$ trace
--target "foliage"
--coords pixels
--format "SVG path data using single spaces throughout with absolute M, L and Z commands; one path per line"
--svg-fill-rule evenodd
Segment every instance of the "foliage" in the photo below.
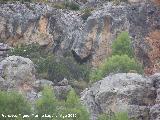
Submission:
M 52 60 L 52 61 L 49 66 L 48 71 L 48 76 L 49 76 L 48 78 L 53 81 L 56 82 L 60 81 L 65 78 L 69 79 L 67 80 L 71 79 L 76 80 L 74 79 L 79 80 L 88 80 L 89 74 L 89 67 L 86 65 L 80 64 L 75 61 L 73 57 L 68 57 L 62 58 L 64 57 L 60 58 L 58 59 L 60 60 Z
M 113 42 L 112 47 L 112 55 L 121 55 L 125 54 L 129 56 L 129 57 L 133 57 L 134 55 L 133 50 L 131 46 L 131 40 L 129 36 L 128 32 L 121 32 L 118 36 L 116 40 Z
M 53 7 L 59 9 L 65 9 L 66 7 L 64 3 L 56 3 L 58 4 L 54 4 Z
M 23 44 L 19 45 L 12 49 L 9 53 L 9 55 L 14 55 L 30 58 L 35 58 L 40 56 L 40 53 L 41 49 L 39 45 L 40 44 L 34 43 L 32 44 L 27 45 Z
M 84 20 L 88 20 L 86 19 L 92 14 L 90 13 L 94 10 L 91 8 L 84 8 L 86 9 L 82 10 L 82 14 L 81 18 Z
M 16 47 L 8 53 L 10 54 L 8 55 L 14 55 L 30 58 L 34 63 L 40 78 L 44 78 L 56 82 L 63 80 L 65 78 L 70 79 L 83 80 L 81 79 L 88 80 L 89 72 L 89 68 L 88 66 L 84 64 L 80 64 L 75 61 L 72 55 L 72 54 L 64 56 L 65 57 L 59 57 L 59 58 L 53 55 L 53 53 L 49 52 L 43 48 L 38 44 L 23 45 L 23 44 Z
M 40 98 L 37 100 L 35 110 L 36 108 L 36 114 L 37 112 L 39 116 L 41 116 L 45 114 L 54 115 L 52 114 L 57 112 L 56 109 L 58 101 L 56 99 L 53 91 L 50 87 L 46 86 L 42 92 L 42 94 L 41 98 Z M 43 117 L 42 119 L 44 119 Z
M 67 0 L 63 1 L 65 2 L 59 3 L 54 4 L 54 7 L 60 9 L 67 9 L 76 11 L 80 9 L 79 5 L 73 2 L 74 1 L 71 2 Z
M 78 4 L 77 4 L 73 2 L 66 2 L 66 7 L 70 9 L 71 10 L 75 10 L 75 11 L 80 9 Z
M 135 61 L 133 49 L 131 47 L 131 41 L 127 32 L 122 32 L 122 33 L 118 35 L 117 39 L 113 42 L 112 47 L 112 56 L 106 59 L 97 69 L 93 69 L 90 74 L 90 81 L 93 82 L 101 79 L 110 73 L 119 73 L 117 72 L 126 73 L 132 71 L 136 71 L 138 73 L 143 73 L 143 68 L 141 64 L 136 60 Z
M 59 117 L 62 115 L 63 116 L 70 114 L 75 114 L 76 117 L 70 118 L 65 118 L 63 119 L 76 120 L 74 119 L 83 120 L 89 120 L 89 115 L 87 111 L 85 109 L 81 104 L 79 98 L 76 94 L 74 90 L 72 89 L 69 93 L 67 97 L 67 100 L 65 101 L 58 101 L 55 97 L 52 91 L 54 90 L 50 89 L 52 88 L 46 87 L 43 92 L 42 96 L 38 101 L 36 105 L 37 106 L 36 109 L 38 114 L 41 115 L 46 113 L 49 114 L 57 116 L 59 116 L 53 120 L 58 120 L 63 118 Z
M 128 115 L 126 112 L 119 112 L 112 115 L 104 114 L 103 114 L 99 116 L 98 120 L 129 120 Z
M 118 72 L 122 73 L 126 73 L 130 71 L 130 70 L 134 70 L 138 72 L 138 73 L 142 73 L 143 71 L 142 67 L 138 62 L 133 59 L 135 58 L 130 58 L 126 55 L 115 55 L 111 57 L 110 57 L 104 61 L 104 63 L 97 69 L 92 71 L 90 75 L 90 79 L 94 81 L 96 80 L 100 80 L 101 79 L 110 73 L 118 73 Z
M 56 83 L 64 79 L 64 78 L 71 79 L 71 77 L 72 73 L 70 73 L 64 63 L 60 61 L 58 62 L 54 60 L 55 61 L 52 61 L 48 67 L 48 76 L 49 80 L 50 80 Z
M 0 113 L 6 115 L 16 115 L 23 114 L 21 115 L 30 114 L 31 112 L 31 108 L 29 104 L 27 102 L 22 96 L 23 95 L 18 94 L 15 92 L 8 92 L 0 91 Z M 1 120 L 2 120 L 4 119 L 0 117 Z
M 71 113 L 75 114 L 76 118 L 72 118 L 69 120 L 76 120 L 74 119 L 79 120 L 89 120 L 89 114 L 85 108 L 80 102 L 80 100 L 78 96 L 76 94 L 73 88 L 69 93 L 67 97 L 67 100 L 65 102 L 65 107 L 62 109 L 61 110 L 62 113 L 65 114 Z

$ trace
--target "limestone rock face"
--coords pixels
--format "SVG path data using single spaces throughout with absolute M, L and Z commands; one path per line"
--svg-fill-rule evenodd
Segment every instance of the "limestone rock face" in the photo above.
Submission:
M 148 74 L 153 74 L 160 71 L 159 67 L 159 46 L 159 42 L 160 18 L 160 7 L 156 4 L 150 0 L 146 0 L 142 2 L 135 2 L 134 4 L 120 3 L 119 5 L 115 5 L 111 2 L 107 2 L 100 8 L 93 10 L 91 16 L 86 20 L 81 19 L 81 12 L 79 11 L 62 10 L 54 8 L 44 4 L 35 4 L 31 3 L 19 4 L 0 4 L 0 38 L 7 43 L 14 46 L 18 44 L 23 43 L 29 44 L 34 42 L 38 42 L 41 46 L 49 46 L 53 50 L 55 54 L 60 55 L 64 54 L 67 51 L 71 51 L 77 59 L 82 62 L 86 61 L 90 61 L 91 64 L 96 67 L 107 57 L 112 53 L 111 47 L 112 43 L 121 31 L 128 31 L 131 37 L 132 41 L 132 46 L 134 49 L 135 55 L 146 68 L 145 72 Z
M 36 97 L 36 91 L 34 91 L 33 86 L 33 84 L 36 79 L 35 75 L 36 73 L 35 68 L 33 63 L 30 59 L 21 57 L 19 56 L 9 56 L 0 62 L 1 70 L 0 85 L 0 89 L 3 90 L 10 91 L 15 90 L 24 94 L 25 94 L 26 97 L 31 100 L 32 99 L 35 97 Z
M 149 77 L 153 80 L 154 84 L 155 89 L 156 87 L 156 96 L 155 105 L 153 105 L 150 109 L 150 119 L 153 120 L 159 120 L 160 118 L 160 73 L 157 73 Z
M 150 110 L 150 106 L 154 106 L 155 105 L 156 97 L 156 89 L 153 84 L 153 80 L 147 77 L 142 77 L 144 76 L 134 73 L 117 73 L 119 74 L 110 75 L 105 78 L 102 80 L 97 82 L 91 87 L 87 89 L 81 94 L 81 98 L 83 102 L 87 107 L 91 114 L 91 118 L 92 120 L 96 120 L 98 114 L 103 113 L 108 113 L 109 111 L 116 112 L 128 112 L 130 118 L 134 118 L 134 117 L 139 120 L 152 120 L 154 119 L 150 119 L 150 113 L 149 115 Z M 157 112 L 153 109 L 158 110 L 156 106 L 151 109 L 151 113 Z
M 8 57 L 4 60 L 0 62 L 0 66 L 2 66 L 2 77 L 6 80 L 17 82 L 15 83 L 18 84 L 22 82 L 33 81 L 35 80 L 35 70 L 33 62 L 29 59 L 28 58 L 24 58 L 19 56 L 10 56 Z

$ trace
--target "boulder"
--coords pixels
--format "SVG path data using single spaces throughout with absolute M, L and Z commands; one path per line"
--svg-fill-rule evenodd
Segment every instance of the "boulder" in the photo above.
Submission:
M 65 86 L 54 86 L 54 92 L 57 99 L 64 100 L 66 99 L 69 92 L 69 91 L 73 88 L 69 85 Z
M 98 115 L 101 113 L 108 113 L 109 111 L 116 112 L 128 112 L 130 118 L 135 118 L 139 120 L 143 119 L 144 120 L 149 120 L 149 113 L 150 109 L 149 106 L 153 106 L 155 104 L 156 94 L 156 90 L 154 87 L 152 80 L 147 77 L 145 77 L 136 73 L 117 73 L 119 74 L 110 75 L 99 81 L 95 83 L 89 88 L 83 92 L 82 91 L 81 98 L 82 102 L 86 105 L 88 109 L 91 114 L 91 118 L 92 120 L 96 120 Z
M 4 59 L 4 60 L 0 62 L 1 70 L 0 84 L 0 88 L 1 90 L 12 91 L 14 90 L 23 94 L 28 98 L 26 99 L 33 100 L 36 96 L 36 92 L 33 86 L 35 79 L 36 81 L 35 73 L 36 75 L 36 71 L 33 63 L 30 59 L 18 56 L 10 56 Z
M 152 79 L 152 80 L 154 84 L 154 86 L 156 89 L 156 96 L 155 105 L 153 105 L 150 109 L 150 120 L 159 120 L 160 118 L 160 73 L 156 73 L 153 75 L 149 77 Z
M 44 87 L 45 86 L 53 86 L 55 84 L 53 82 L 45 79 L 39 79 L 41 80 L 36 80 L 34 84 L 35 87 L 40 88 Z
M 35 68 L 33 63 L 30 59 L 21 57 L 19 56 L 10 56 L 8 57 L 2 61 L 0 62 L 0 66 L 2 66 L 2 75 L 1 75 L 5 80 L 9 81 L 18 85 L 18 84 L 26 82 L 32 82 L 36 79 L 35 76 L 35 72 L 36 74 Z
M 152 106 L 150 110 L 150 120 L 160 120 L 160 104 L 155 104 L 157 105 Z

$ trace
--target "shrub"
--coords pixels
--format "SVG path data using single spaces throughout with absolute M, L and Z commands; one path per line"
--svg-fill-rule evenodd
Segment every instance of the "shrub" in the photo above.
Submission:
M 71 74 L 68 70 L 64 63 L 60 61 L 61 62 L 53 61 L 52 60 L 52 64 L 51 62 L 48 69 L 48 76 L 49 80 L 50 80 L 56 83 L 64 79 L 64 78 L 71 79 Z
M 76 120 L 74 119 L 79 120 L 89 120 L 89 114 L 85 108 L 80 102 L 80 100 L 78 96 L 76 94 L 73 88 L 69 93 L 67 97 L 67 99 L 65 103 L 65 107 L 63 108 L 61 112 L 64 114 L 66 114 L 71 113 L 76 114 L 76 118 L 72 118 L 69 120 Z
M 86 19 L 90 16 L 93 9 L 91 8 L 84 8 L 86 9 L 82 10 L 82 14 L 81 18 L 84 20 L 88 20 Z
M 75 10 L 76 11 L 80 9 L 79 5 L 73 2 L 69 2 L 68 0 L 62 3 L 58 3 L 52 6 L 59 9 L 66 9 Z
M 80 9 L 78 4 L 77 4 L 73 2 L 67 2 L 66 7 L 67 7 L 71 10 L 75 10 L 76 11 Z
M 23 44 L 17 46 L 11 50 L 9 51 L 9 55 L 15 55 L 24 57 L 32 59 L 33 58 L 38 58 L 39 57 L 42 50 L 39 44 L 35 43 L 31 44 L 27 45 Z
M 69 114 L 76 114 L 76 119 L 75 117 L 71 118 L 65 118 L 63 119 L 76 120 L 89 120 L 89 115 L 85 108 L 81 105 L 79 97 L 78 97 L 73 89 L 70 91 L 67 97 L 67 100 L 65 101 L 58 101 L 55 97 L 53 93 L 53 90 L 49 87 L 45 87 L 43 91 L 42 96 L 37 102 L 36 106 L 36 110 L 39 115 L 47 114 L 54 115 L 52 116 L 57 116 L 57 118 L 55 117 L 54 120 L 58 120 L 63 118 L 59 116 L 65 116 Z
M 29 115 L 31 112 L 31 108 L 30 106 L 22 95 L 18 94 L 15 92 L 8 92 L 0 91 L 0 114 L 9 115 L 17 115 L 21 114 L 22 115 L 27 115 L 25 114 Z M 2 115 L 0 118 L 1 120 L 5 119 L 4 120 L 7 118 L 2 118 Z
M 135 61 L 134 56 L 133 49 L 131 47 L 131 41 L 127 32 L 122 32 L 122 33 L 118 35 L 117 39 L 113 42 L 112 47 L 112 56 L 105 60 L 104 61 L 100 67 L 96 69 L 91 71 L 90 76 L 90 80 L 94 82 L 94 81 L 102 79 L 104 77 L 110 73 L 114 73 L 123 72 L 125 73 L 131 71 L 136 71 L 138 73 L 143 73 L 143 68 L 141 64 L 136 60 Z
M 45 114 L 54 115 L 58 112 L 56 108 L 57 108 L 58 104 L 58 101 L 56 99 L 53 91 L 50 87 L 46 86 L 46 88 L 45 86 L 42 92 L 42 96 L 37 100 L 35 108 L 36 113 L 40 116 L 44 115 Z M 40 117 L 37 119 L 42 119 L 42 120 L 45 118 L 40 118 Z
M 142 67 L 138 62 L 133 59 L 135 58 L 130 58 L 126 55 L 117 55 L 110 57 L 104 61 L 104 63 L 97 69 L 92 71 L 90 75 L 90 80 L 94 81 L 102 79 L 104 77 L 110 73 L 115 73 L 122 72 L 126 73 L 130 71 L 130 70 L 134 70 L 138 72 L 139 73 L 143 73 L 143 71 Z
M 120 113 L 116 113 L 112 115 L 104 114 L 100 115 L 98 118 L 98 120 L 129 120 L 128 115 L 126 112 L 118 112 Z
M 50 64 L 48 69 L 48 73 L 49 79 L 55 82 L 58 82 L 64 79 L 64 78 L 75 80 L 75 79 L 78 80 L 88 80 L 89 78 L 89 67 L 86 65 L 80 64 L 75 61 L 73 57 L 69 57 L 63 58 L 64 57 L 60 58 L 59 59 L 59 60 L 54 59 Z
M 64 3 L 58 3 L 56 4 L 52 7 L 59 9 L 65 9 L 66 7 Z
M 55 82 L 55 83 L 60 81 L 64 79 L 65 78 L 70 79 L 83 80 L 88 80 L 89 76 L 89 68 L 88 66 L 84 64 L 80 64 L 75 61 L 72 55 L 72 54 L 67 55 L 63 57 L 57 57 L 53 55 L 53 53 L 48 52 L 38 44 L 31 44 L 29 45 L 21 45 L 16 47 L 8 53 L 10 54 L 8 55 L 15 55 L 30 58 L 34 63 L 39 77 L 42 78 L 48 79 Z
M 129 57 L 133 57 L 134 55 L 133 50 L 131 46 L 131 40 L 128 33 L 127 32 L 123 32 L 121 33 L 120 33 L 115 41 L 113 42 L 112 47 L 112 55 L 124 55 L 125 54 L 129 56 Z

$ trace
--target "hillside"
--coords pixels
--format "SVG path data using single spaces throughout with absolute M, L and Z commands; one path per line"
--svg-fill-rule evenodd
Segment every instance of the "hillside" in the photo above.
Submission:
M 67 0 L 23 0 L 19 1 L 13 0 L 0 0 L 0 89 L 0 106 L 4 106 L 0 110 L 0 114 L 21 114 L 17 111 L 29 111 L 31 112 L 26 114 L 34 113 L 39 115 L 44 114 L 63 114 L 65 115 L 73 112 L 72 118 L 64 118 L 70 120 L 74 119 L 79 120 L 116 120 L 160 120 L 160 92 L 160 39 L 160 0 L 75 0 L 71 1 Z M 29 102 L 30 109 L 26 106 L 25 110 L 21 107 L 6 108 L 13 105 L 14 98 L 9 98 L 3 96 L 10 94 L 15 94 L 10 91 L 14 91 L 24 97 L 24 104 Z M 65 119 L 61 116 L 60 118 L 36 118 L 39 119 L 52 119 L 56 120 Z M 0 116 L 0 120 L 10 120 L 9 117 Z M 20 120 L 24 118 L 19 117 L 10 119 Z M 27 119 L 34 120 L 33 116 Z M 14 104 L 18 106 L 18 101 Z M 12 108 L 13 111 L 7 111 Z M 7 106 L 10 102 L 12 104 Z

